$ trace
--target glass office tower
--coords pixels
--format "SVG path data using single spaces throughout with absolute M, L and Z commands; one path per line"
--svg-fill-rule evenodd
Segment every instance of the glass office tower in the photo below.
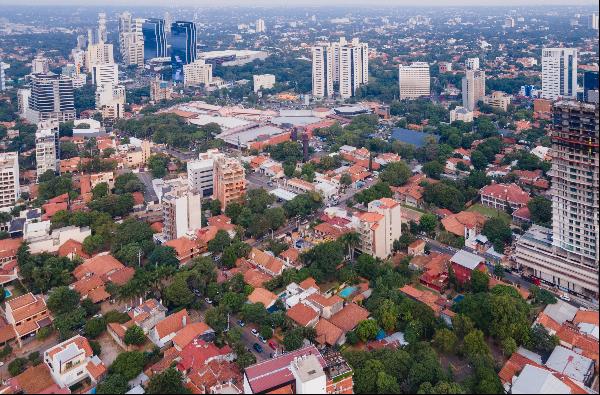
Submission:
M 142 26 L 142 30 L 144 41 L 144 60 L 146 61 L 153 58 L 161 58 L 167 56 L 167 45 L 165 31 L 164 20 L 162 19 L 152 18 L 145 21 Z
M 171 37 L 170 41 L 171 47 L 171 57 L 173 80 L 178 81 L 183 81 L 183 65 L 191 63 L 196 60 L 196 28 L 194 22 L 177 21 L 171 24 Z

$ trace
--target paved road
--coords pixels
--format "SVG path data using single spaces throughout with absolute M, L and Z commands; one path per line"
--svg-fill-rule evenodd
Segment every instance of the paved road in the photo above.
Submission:
M 146 201 L 154 201 L 158 202 L 158 198 L 156 194 L 152 185 L 152 175 L 148 172 L 141 172 L 137 173 L 138 178 L 143 182 L 145 187 L 144 196 Z

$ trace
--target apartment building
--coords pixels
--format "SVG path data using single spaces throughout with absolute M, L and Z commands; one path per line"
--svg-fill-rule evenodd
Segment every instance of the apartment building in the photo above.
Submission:
M 600 227 L 598 218 L 599 200 L 599 169 L 598 104 L 585 103 L 565 100 L 553 104 L 552 147 L 552 201 L 553 213 L 552 229 L 535 226 L 519 239 L 516 248 L 517 264 L 528 273 L 559 287 L 594 299 L 598 299 L 598 268 Z
M 320 46 L 313 46 L 311 50 L 312 52 L 312 95 L 315 97 L 320 99 L 333 96 L 333 91 L 334 73 L 333 66 L 334 62 L 332 57 L 333 55 L 332 49 L 330 45 L 324 45 Z
M 462 95 L 463 107 L 469 111 L 473 111 L 477 103 L 485 97 L 485 73 L 486 72 L 474 69 L 470 69 L 466 71 L 465 75 L 462 79 Z
M 18 152 L 7 152 L 5 153 L 0 153 L 0 207 L 8 207 L 13 206 L 20 196 L 19 169 L 18 156 Z
M 42 122 L 38 123 L 35 137 L 36 151 L 36 172 L 38 180 L 45 172 L 50 170 L 56 174 L 59 170 L 60 165 L 59 132 L 59 125 L 58 121 L 52 120 Z
M 357 231 L 360 236 L 360 242 L 358 248 L 361 252 L 370 254 L 381 259 L 387 258 L 392 252 L 393 241 L 397 239 L 401 236 L 401 205 L 396 201 L 389 198 L 383 198 L 369 203 L 367 212 L 362 213 L 358 215 L 358 226 Z
M 188 183 L 190 190 L 201 193 L 203 197 L 208 197 L 213 195 L 214 175 L 214 159 L 219 156 L 223 156 L 223 154 L 219 153 L 218 149 L 211 149 L 204 153 L 199 154 L 199 160 L 188 161 L 187 165 Z
M 205 63 L 205 60 L 201 59 L 198 59 L 188 64 L 184 64 L 183 66 L 184 86 L 186 87 L 203 85 L 206 87 L 212 84 L 213 80 L 213 76 L 212 73 L 213 69 L 213 65 Z
M 222 156 L 215 158 L 214 163 L 213 190 L 213 198 L 218 199 L 221 203 L 223 211 L 228 204 L 234 201 L 239 201 L 243 199 L 245 194 L 246 188 L 245 170 L 241 163 L 236 159 Z
M 13 326 L 16 336 L 16 340 L 21 348 L 25 341 L 30 338 L 35 336 L 40 329 L 51 325 L 52 319 L 48 310 L 43 296 L 28 293 L 21 296 L 8 300 L 5 305 L 5 314 L 7 323 Z
M 499 91 L 494 91 L 490 95 L 483 97 L 483 102 L 495 108 L 499 109 L 506 112 L 511 101 L 511 96 L 503 92 Z
M 173 88 L 171 84 L 167 81 L 160 80 L 157 75 L 156 79 L 151 81 L 150 86 L 150 99 L 155 102 L 159 102 L 163 100 L 170 100 L 173 92 Z
M 399 65 L 399 83 L 400 99 L 415 99 L 421 97 L 430 95 L 430 72 L 428 63 L 424 62 L 414 62 L 410 65 Z
M 94 355 L 91 347 L 87 339 L 83 336 L 78 335 L 44 351 L 44 362 L 48 367 L 51 375 L 56 384 L 61 388 L 68 388 L 87 379 L 91 379 L 92 383 L 96 383 L 107 374 L 107 369 L 99 357 Z
M 451 123 L 457 121 L 469 122 L 473 122 L 474 113 L 461 106 L 459 106 L 450 111 L 450 121 Z
M 164 222 L 163 233 L 166 240 L 171 240 L 179 238 L 201 228 L 201 204 L 202 194 L 192 191 L 184 184 L 174 187 L 173 187 L 162 196 L 163 220 Z
M 542 48 L 542 92 L 541 97 L 545 99 L 555 100 L 559 98 L 576 98 L 577 90 L 577 76 L 578 54 L 576 48 Z

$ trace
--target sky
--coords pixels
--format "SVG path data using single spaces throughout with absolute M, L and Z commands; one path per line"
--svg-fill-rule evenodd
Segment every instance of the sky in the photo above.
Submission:
M 220 0 L 216 2 L 220 7 L 227 6 L 290 6 L 294 7 L 311 6 L 390 6 L 394 7 L 401 6 L 407 7 L 424 6 L 507 6 L 513 7 L 531 5 L 566 5 L 570 6 L 581 5 L 598 5 L 597 0 L 478 0 L 421 0 L 417 1 L 412 0 L 295 0 Z M 168 4 L 174 7 L 181 6 L 215 6 L 215 0 L 178 0 L 174 1 L 154 0 L 29 0 L 25 2 L 21 0 L 0 0 L 0 5 L 61 5 L 84 6 L 96 5 L 111 6 L 164 6 Z

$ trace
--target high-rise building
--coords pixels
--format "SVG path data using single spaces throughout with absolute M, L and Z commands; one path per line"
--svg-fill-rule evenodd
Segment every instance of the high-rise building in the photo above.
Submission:
M 513 17 L 509 16 L 505 18 L 504 27 L 507 28 L 514 28 L 515 26 L 515 21 Z
M 198 86 L 202 84 L 208 87 L 212 82 L 212 71 L 213 65 L 205 63 L 204 59 L 199 59 L 191 63 L 183 65 L 184 85 L 185 87 L 194 86 Z
M 331 46 L 327 45 L 323 45 L 321 46 L 316 46 L 312 47 L 312 95 L 317 98 L 333 97 L 333 68 L 332 70 L 333 62 L 333 52 Z
M 86 71 L 91 72 L 93 65 L 102 64 L 114 64 L 113 45 L 111 44 L 99 43 L 97 44 L 93 44 L 88 46 L 87 50 L 86 59 Z
M 45 74 L 49 73 L 49 60 L 42 55 L 39 54 L 35 56 L 35 57 L 32 61 L 32 74 Z
M 108 41 L 107 37 L 106 18 L 106 13 L 99 13 L 98 16 L 98 42 L 100 43 L 104 43 Z
M 0 60 L 0 91 L 5 91 L 7 87 L 6 82 L 6 75 L 5 70 L 6 70 L 11 67 L 10 66 L 9 64 L 5 63 Z
M 19 172 L 18 153 L 16 152 L 7 152 L 5 153 L 0 153 L 0 207 L 6 207 L 13 206 L 20 196 Z
M 163 220 L 164 224 L 163 233 L 166 240 L 171 240 L 179 238 L 201 228 L 201 205 L 202 195 L 189 190 L 185 184 L 175 186 L 171 186 L 171 190 L 167 192 L 162 196 Z
M 585 70 L 583 77 L 583 100 L 587 102 L 594 102 L 592 95 L 589 94 L 595 91 L 595 101 L 598 97 L 599 83 L 599 75 L 598 71 Z
M 480 60 L 477 56 L 476 58 L 468 58 L 465 63 L 466 69 L 469 70 L 479 70 L 480 66 Z
M 101 111 L 103 119 L 113 119 L 122 118 L 124 114 L 125 101 L 126 95 L 124 86 L 107 83 L 97 86 L 95 94 L 95 99 L 96 109 Z
M 165 30 L 168 34 L 169 33 L 171 32 L 171 28 L 173 21 L 173 19 L 171 15 L 168 11 L 166 11 L 163 16 L 165 23 Z
M 58 173 L 60 161 L 59 128 L 59 122 L 55 120 L 46 120 L 37 124 L 37 129 L 35 137 L 36 151 L 36 172 L 38 180 L 45 172 L 50 170 L 54 173 Z
M 155 58 L 162 58 L 167 57 L 167 44 L 164 23 L 164 19 L 153 18 L 145 20 L 142 25 L 142 31 L 144 42 L 144 59 L 147 60 Z
M 430 95 L 430 71 L 428 63 L 424 62 L 413 62 L 410 66 L 399 65 L 399 83 L 400 99 L 413 99 Z
M 359 42 L 355 37 L 351 43 L 340 48 L 339 71 L 339 81 L 340 97 L 344 99 L 354 96 L 358 88 L 363 84 L 368 83 L 368 44 Z
M 553 104 L 553 122 L 551 136 L 552 170 L 552 229 L 533 225 L 518 241 L 516 247 L 516 263 L 527 273 L 564 289 L 597 299 L 599 287 L 598 280 L 599 236 L 600 232 L 599 219 L 599 137 L 598 133 L 599 121 L 599 105 L 594 104 L 563 100 Z
M 61 122 L 66 122 L 75 118 L 75 113 L 73 83 L 72 79 L 68 77 L 52 74 L 33 74 L 31 80 L 31 85 L 25 117 L 32 123 L 36 123 L 50 119 L 55 119 Z
M 262 19 L 257 19 L 255 25 L 255 32 L 258 33 L 264 33 L 266 30 L 265 21 Z
M 114 63 L 110 63 L 104 64 L 99 63 L 91 65 L 92 81 L 94 85 L 98 86 L 106 84 L 110 84 L 114 85 L 118 84 L 118 65 Z
M 393 252 L 393 242 L 401 236 L 401 205 L 396 201 L 389 198 L 381 198 L 381 199 L 370 202 L 368 206 L 368 211 L 361 213 L 358 217 L 359 224 L 357 231 L 360 237 L 358 248 L 361 252 L 370 254 L 376 257 L 383 259 L 387 258 Z
M 333 64 L 332 70 L 333 76 L 333 82 L 339 82 L 339 71 L 340 57 L 341 47 L 342 47 L 348 44 L 345 37 L 340 37 L 338 42 L 334 42 L 330 44 L 332 60 Z
M 485 97 L 485 72 L 480 70 L 467 70 L 464 77 L 462 79 L 462 95 L 463 107 L 469 111 L 473 111 L 477 103 Z
M 240 201 L 245 197 L 246 188 L 245 169 L 239 161 L 233 158 L 223 156 L 214 158 L 213 189 L 213 197 L 221 202 L 223 211 L 229 203 L 236 201 Z
M 158 75 L 155 80 L 151 81 L 150 88 L 150 99 L 154 102 L 159 102 L 163 100 L 170 100 L 173 92 L 173 88 L 171 83 L 167 81 L 160 80 Z
M 596 12 L 594 12 L 590 17 L 590 24 L 589 22 L 590 27 L 594 30 L 599 30 L 599 14 Z
M 171 52 L 171 59 L 173 78 L 176 81 L 181 81 L 184 79 L 183 75 L 183 66 L 192 63 L 196 60 L 197 54 L 196 26 L 193 22 L 177 21 L 171 25 L 171 34 L 170 38 Z
M 560 98 L 575 98 L 577 91 L 577 49 L 573 48 L 543 48 L 542 53 L 542 98 L 553 100 Z
M 143 39 L 140 39 L 139 34 L 134 32 L 129 32 L 127 33 L 123 33 L 121 38 L 123 47 L 121 51 L 123 62 L 126 66 L 132 65 L 136 65 L 139 67 L 143 67 L 144 63 L 144 44 Z
M 217 149 L 211 149 L 204 153 L 201 153 L 198 160 L 189 161 L 187 165 L 188 183 L 190 190 L 201 193 L 203 197 L 209 197 L 213 195 L 214 175 L 214 162 L 215 158 L 224 156 Z

